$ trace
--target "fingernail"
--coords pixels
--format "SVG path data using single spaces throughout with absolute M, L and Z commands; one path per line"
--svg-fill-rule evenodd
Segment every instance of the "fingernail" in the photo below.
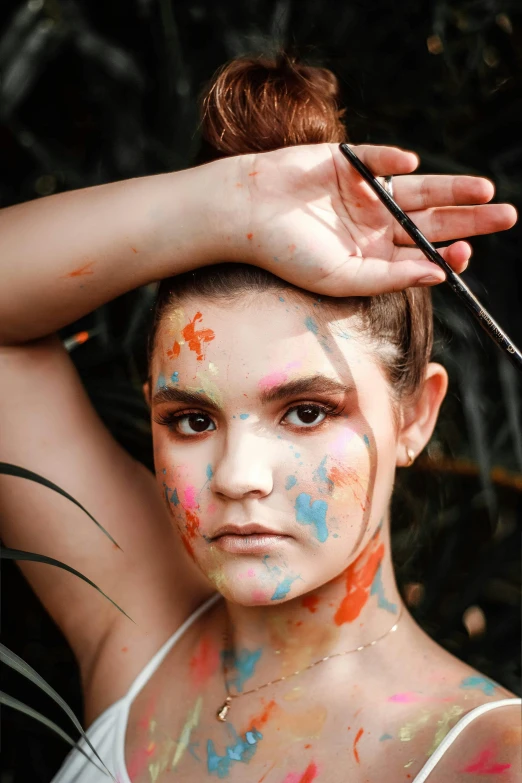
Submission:
M 417 285 L 428 285 L 435 284 L 443 282 L 438 276 L 428 275 L 418 280 Z

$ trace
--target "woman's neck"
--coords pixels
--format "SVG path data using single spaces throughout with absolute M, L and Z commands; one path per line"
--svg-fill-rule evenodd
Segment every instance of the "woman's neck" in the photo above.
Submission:
M 276 678 L 289 675 L 306 667 L 325 656 L 367 645 L 386 634 L 396 623 L 402 604 L 395 580 L 391 556 L 388 524 L 382 524 L 353 563 L 338 577 L 307 594 L 273 606 L 247 607 L 226 601 L 228 636 L 224 658 L 224 665 L 230 692 L 244 692 Z

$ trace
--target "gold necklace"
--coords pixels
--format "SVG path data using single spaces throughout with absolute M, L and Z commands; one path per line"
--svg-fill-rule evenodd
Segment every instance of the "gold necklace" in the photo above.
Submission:
M 217 720 L 225 722 L 233 699 L 248 695 L 269 686 L 296 676 L 305 671 L 327 660 L 343 655 L 359 651 L 374 645 L 379 641 L 396 630 L 403 611 L 403 605 L 401 604 L 399 614 L 395 623 L 386 633 L 371 642 L 353 649 L 329 655 L 318 660 L 303 669 L 299 670 L 288 675 L 266 683 L 251 690 L 235 694 L 230 694 L 227 681 L 225 677 L 225 686 L 228 694 L 223 704 L 216 714 Z M 225 638 L 226 645 L 228 646 L 228 634 Z

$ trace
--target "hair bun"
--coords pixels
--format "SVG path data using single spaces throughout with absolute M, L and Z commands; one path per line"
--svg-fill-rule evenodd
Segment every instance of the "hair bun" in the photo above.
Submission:
M 204 94 L 201 101 L 202 143 L 197 162 L 202 163 L 228 156 L 268 151 L 294 145 L 330 142 L 337 143 L 349 140 L 341 118 L 345 111 L 338 108 L 339 91 L 338 80 L 329 69 L 301 64 L 284 52 L 274 58 L 241 57 L 233 60 L 218 70 Z

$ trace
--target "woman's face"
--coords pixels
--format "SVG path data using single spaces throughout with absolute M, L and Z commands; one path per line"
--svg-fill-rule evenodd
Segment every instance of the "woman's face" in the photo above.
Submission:
M 166 313 L 158 331 L 152 367 L 152 415 L 156 476 L 172 519 L 188 551 L 201 570 L 227 599 L 243 605 L 257 605 L 292 599 L 322 585 L 340 575 L 365 547 L 388 509 L 395 474 L 397 437 L 389 386 L 366 338 L 355 333 L 348 317 L 322 325 L 320 302 L 306 302 L 291 293 L 271 291 L 240 298 L 235 304 L 215 304 L 205 299 L 186 298 L 180 306 Z M 278 538 L 215 538 L 226 524 L 241 527 L 255 523 L 283 536 Z M 184 395 L 196 395 L 196 401 L 185 400 Z

